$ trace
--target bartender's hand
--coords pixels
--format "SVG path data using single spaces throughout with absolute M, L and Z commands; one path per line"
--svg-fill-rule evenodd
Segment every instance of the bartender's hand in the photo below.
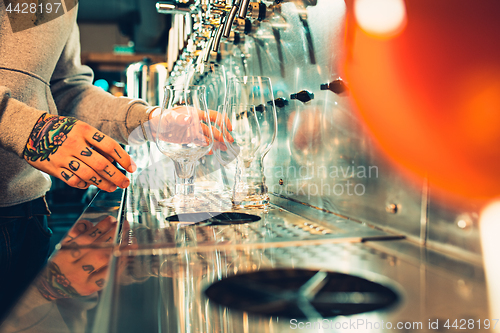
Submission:
M 214 141 L 214 146 L 218 147 L 223 146 L 224 139 L 221 132 L 223 122 L 222 117 L 217 111 L 209 110 L 209 119 L 207 119 L 205 112 L 196 109 L 197 113 L 193 113 L 193 108 L 188 108 L 184 106 L 178 106 L 171 109 L 162 121 L 162 125 L 166 127 L 162 131 L 160 139 L 166 141 L 174 143 L 192 142 L 194 136 L 200 136 L 199 140 L 206 141 L 210 137 L 208 124 L 209 120 L 212 124 L 212 129 Z M 158 127 L 161 117 L 161 109 L 156 107 L 149 115 L 148 126 L 153 139 L 156 140 Z M 232 132 L 232 125 L 228 117 L 224 121 L 227 129 Z M 225 128 L 224 132 L 227 140 L 231 142 L 235 141 Z M 193 131 L 193 122 L 199 122 L 200 126 Z
M 119 144 L 93 127 L 74 118 L 44 114 L 38 121 L 33 129 L 24 151 L 24 157 L 29 164 L 38 169 L 62 180 L 70 186 L 85 189 L 92 185 L 109 192 L 115 191 L 117 187 L 126 188 L 130 183 L 129 179 L 112 164 L 114 160 L 129 172 L 134 172 L 137 167 L 131 158 Z
M 109 216 L 104 219 L 94 226 L 91 222 L 84 220 L 80 220 L 75 224 L 61 244 L 68 246 L 58 251 L 49 261 L 43 273 L 36 279 L 36 285 L 42 296 L 49 300 L 53 300 L 61 298 L 69 298 L 89 295 L 103 288 L 108 274 L 108 267 L 112 252 L 112 247 L 99 248 L 100 245 L 113 242 L 114 237 L 117 225 L 117 220 L 113 217 Z M 97 245 L 93 248 L 82 248 L 81 245 Z

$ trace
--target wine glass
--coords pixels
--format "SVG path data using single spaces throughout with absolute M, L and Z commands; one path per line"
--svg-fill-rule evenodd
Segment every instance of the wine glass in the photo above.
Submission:
M 225 134 L 224 138 L 225 144 L 230 155 L 237 157 L 237 162 L 232 200 L 234 205 L 244 205 L 249 204 L 249 197 L 256 193 L 256 185 L 260 187 L 258 180 L 260 175 L 250 168 L 252 163 L 258 156 L 259 149 L 261 146 L 261 135 L 259 123 L 257 118 L 255 105 L 237 104 L 225 105 L 223 115 L 227 117 L 233 128 Z
M 264 158 L 271 148 L 275 140 L 277 131 L 277 118 L 273 92 L 270 78 L 258 76 L 241 76 L 228 79 L 228 86 L 224 112 L 229 116 L 232 111 L 230 106 L 235 105 L 244 105 L 251 106 L 259 127 L 259 146 L 251 161 L 243 162 L 239 157 L 240 152 L 236 152 L 238 155 L 238 161 L 242 161 L 238 166 L 237 174 L 243 175 L 242 177 L 236 178 L 235 182 L 240 182 L 234 185 L 233 198 L 233 204 L 243 207 L 266 207 L 269 203 L 269 198 L 264 175 Z M 230 142 L 227 141 L 228 137 L 224 135 L 224 142 L 231 147 Z M 233 133 L 234 129 L 231 131 L 226 129 L 224 132 Z M 247 184 L 241 184 L 241 182 L 247 182 Z M 231 122 L 235 121 L 230 118 Z
M 213 134 L 206 101 L 206 92 L 204 86 L 171 86 L 165 87 L 165 100 L 158 125 L 156 140 L 158 148 L 162 153 L 173 160 L 175 172 L 175 195 L 159 202 L 162 206 L 178 206 L 186 208 L 194 208 L 198 205 L 203 204 L 203 200 L 194 196 L 194 171 L 199 159 L 211 151 L 213 143 Z
M 220 150 L 226 148 L 221 144 L 223 141 L 219 134 L 222 129 L 217 122 L 222 119 L 219 117 L 212 125 L 213 132 L 215 141 L 212 150 L 215 154 L 202 157 L 200 163 L 203 167 L 202 174 L 205 180 L 206 187 L 204 192 L 210 192 L 211 195 L 216 195 L 220 197 L 225 197 L 225 193 L 229 193 L 230 187 L 226 168 L 227 164 L 221 157 Z M 226 71 L 223 65 L 212 63 L 205 64 L 201 63 L 195 67 L 193 65 L 190 70 L 194 72 L 193 83 L 206 86 L 207 98 L 207 105 L 210 113 L 212 114 L 216 111 L 222 112 L 222 107 L 224 103 L 226 95 Z

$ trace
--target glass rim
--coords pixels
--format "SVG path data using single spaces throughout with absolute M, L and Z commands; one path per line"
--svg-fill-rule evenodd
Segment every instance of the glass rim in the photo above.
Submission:
M 267 81 L 271 82 L 271 78 L 270 77 L 262 76 L 258 76 L 247 75 L 243 76 L 233 76 L 228 79 L 228 81 L 236 80 L 245 81 L 245 79 L 246 79 L 253 78 L 251 79 L 258 78 L 263 79 Z
M 180 84 L 169 84 L 164 86 L 164 90 L 170 89 L 171 90 L 177 91 L 182 90 L 201 90 L 206 89 L 206 86 L 204 85 L 185 85 L 187 86 Z

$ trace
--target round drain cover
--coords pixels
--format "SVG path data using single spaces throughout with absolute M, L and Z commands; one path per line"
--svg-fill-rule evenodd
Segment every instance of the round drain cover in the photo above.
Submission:
M 291 318 L 332 317 L 340 315 L 351 315 L 381 309 L 396 304 L 399 298 L 397 294 L 389 288 L 377 283 L 358 277 L 341 273 L 299 269 L 274 269 L 248 273 L 232 276 L 214 283 L 207 288 L 205 292 L 209 299 L 218 304 L 246 312 L 270 316 L 279 316 Z

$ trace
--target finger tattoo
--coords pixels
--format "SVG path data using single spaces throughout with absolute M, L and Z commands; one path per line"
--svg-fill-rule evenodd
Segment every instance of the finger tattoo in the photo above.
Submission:
M 79 169 L 80 165 L 81 164 L 77 161 L 74 161 L 74 160 L 69 163 L 69 168 L 73 171 L 77 171 Z
M 92 138 L 96 141 L 99 142 L 101 142 L 104 137 L 105 137 L 104 134 L 100 134 L 99 132 L 96 132 L 93 136 Z
M 108 241 L 112 240 L 113 237 L 109 237 L 105 242 L 110 242 Z
M 80 187 L 79 185 L 80 183 L 77 185 L 78 187 L 82 188 L 86 188 L 87 187 L 87 183 L 85 181 L 81 181 L 85 184 L 84 185 Z
M 109 177 L 113 177 L 114 176 L 116 172 L 114 172 L 112 173 L 107 170 L 107 168 L 110 166 L 108 165 L 107 164 L 103 171 L 107 174 L 108 174 Z
M 85 265 L 81 267 L 83 268 L 82 269 L 90 274 L 94 271 L 94 267 L 91 265 Z
M 83 156 L 87 156 L 87 157 L 92 155 L 92 152 L 90 148 L 89 147 L 85 147 L 87 148 L 81 152 L 82 157 Z
M 80 256 L 81 252 L 79 249 L 75 248 L 76 249 L 72 249 L 71 252 L 71 256 L 74 258 L 78 258 Z
M 104 279 L 100 279 L 95 282 L 98 287 L 103 287 L 105 282 L 105 281 Z
M 94 183 L 95 185 L 99 185 L 102 181 L 102 179 L 98 179 L 94 176 L 92 177 L 91 177 L 90 181 Z
M 98 233 L 99 235 L 103 233 L 98 229 L 96 229 L 88 236 L 95 237 Z
M 78 222 L 80 223 L 77 223 L 76 228 L 81 233 L 86 232 L 88 228 L 86 224 L 82 222 Z
M 114 149 L 115 152 L 120 159 L 121 157 L 117 151 L 118 150 Z
M 62 171 L 61 174 L 63 178 L 67 181 L 72 177 L 74 176 L 73 174 L 69 175 L 64 171 Z

